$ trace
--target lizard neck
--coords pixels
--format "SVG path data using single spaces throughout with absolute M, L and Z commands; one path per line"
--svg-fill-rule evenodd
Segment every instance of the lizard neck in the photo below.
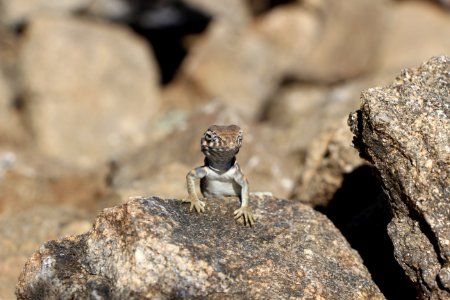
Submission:
M 205 165 L 215 171 L 221 172 L 225 172 L 229 170 L 232 166 L 233 167 L 236 161 L 236 159 L 237 158 L 233 157 L 229 160 L 225 161 L 218 161 L 210 159 L 207 157 L 205 157 Z

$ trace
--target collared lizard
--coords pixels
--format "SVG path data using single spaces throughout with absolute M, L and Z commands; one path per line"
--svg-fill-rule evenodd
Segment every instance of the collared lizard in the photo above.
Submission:
M 190 171 L 186 177 L 187 182 L 188 198 L 183 201 L 191 203 L 190 212 L 194 207 L 197 212 L 204 212 L 205 203 L 199 199 L 195 191 L 195 180 L 200 178 L 200 188 L 201 192 L 204 197 L 220 197 L 235 196 L 239 197 L 241 203 L 240 208 L 234 211 L 234 216 L 236 220 L 243 216 L 244 221 L 244 225 L 254 225 L 254 218 L 248 203 L 249 199 L 249 186 L 248 181 L 242 172 L 235 156 L 239 151 L 242 144 L 243 136 L 243 132 L 238 125 L 221 126 L 217 125 L 212 125 L 206 130 L 201 139 L 201 150 L 205 156 L 205 161 L 204 166 L 198 167 Z

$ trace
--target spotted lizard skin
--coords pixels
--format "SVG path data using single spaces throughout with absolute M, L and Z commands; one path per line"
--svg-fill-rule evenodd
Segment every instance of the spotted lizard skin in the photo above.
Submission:
M 249 188 L 248 181 L 242 172 L 240 167 L 236 160 L 236 155 L 239 151 L 243 140 L 243 133 L 239 126 L 235 125 L 222 126 L 216 125 L 212 125 L 206 130 L 201 139 L 201 150 L 205 156 L 205 164 L 190 171 L 186 177 L 187 183 L 188 197 L 185 201 L 191 203 L 190 210 L 194 209 L 198 212 L 204 212 L 205 203 L 199 199 L 195 191 L 195 180 L 200 180 L 200 189 L 203 196 L 207 198 L 213 197 L 218 198 L 233 196 L 240 197 L 241 207 L 233 212 L 235 219 L 243 218 L 245 225 L 254 225 L 254 218 L 248 203 L 249 199 Z

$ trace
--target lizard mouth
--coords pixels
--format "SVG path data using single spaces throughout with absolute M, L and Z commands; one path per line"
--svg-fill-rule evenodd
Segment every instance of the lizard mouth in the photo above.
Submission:
M 213 159 L 217 161 L 226 161 L 230 160 L 239 152 L 239 148 L 238 146 L 230 147 L 211 147 L 207 145 L 201 145 L 201 150 L 206 157 Z

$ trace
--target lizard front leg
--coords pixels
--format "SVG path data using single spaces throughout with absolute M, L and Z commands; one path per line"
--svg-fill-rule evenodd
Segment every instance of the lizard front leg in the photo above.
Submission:
M 241 204 L 240 208 L 234 211 L 234 213 L 235 219 L 239 219 L 242 216 L 244 220 L 244 225 L 248 225 L 252 226 L 254 223 L 254 218 L 251 209 L 248 205 L 249 197 L 249 186 L 248 181 L 241 171 L 239 166 L 237 164 L 236 172 L 234 178 L 234 179 L 241 187 Z
M 192 170 L 186 175 L 187 187 L 188 195 L 188 199 L 184 200 L 184 202 L 191 202 L 190 209 L 191 212 L 194 207 L 197 212 L 203 212 L 204 210 L 205 203 L 199 199 L 195 191 L 195 181 L 196 179 L 200 179 L 206 176 L 207 172 L 207 168 L 205 167 L 199 167 L 197 168 Z

